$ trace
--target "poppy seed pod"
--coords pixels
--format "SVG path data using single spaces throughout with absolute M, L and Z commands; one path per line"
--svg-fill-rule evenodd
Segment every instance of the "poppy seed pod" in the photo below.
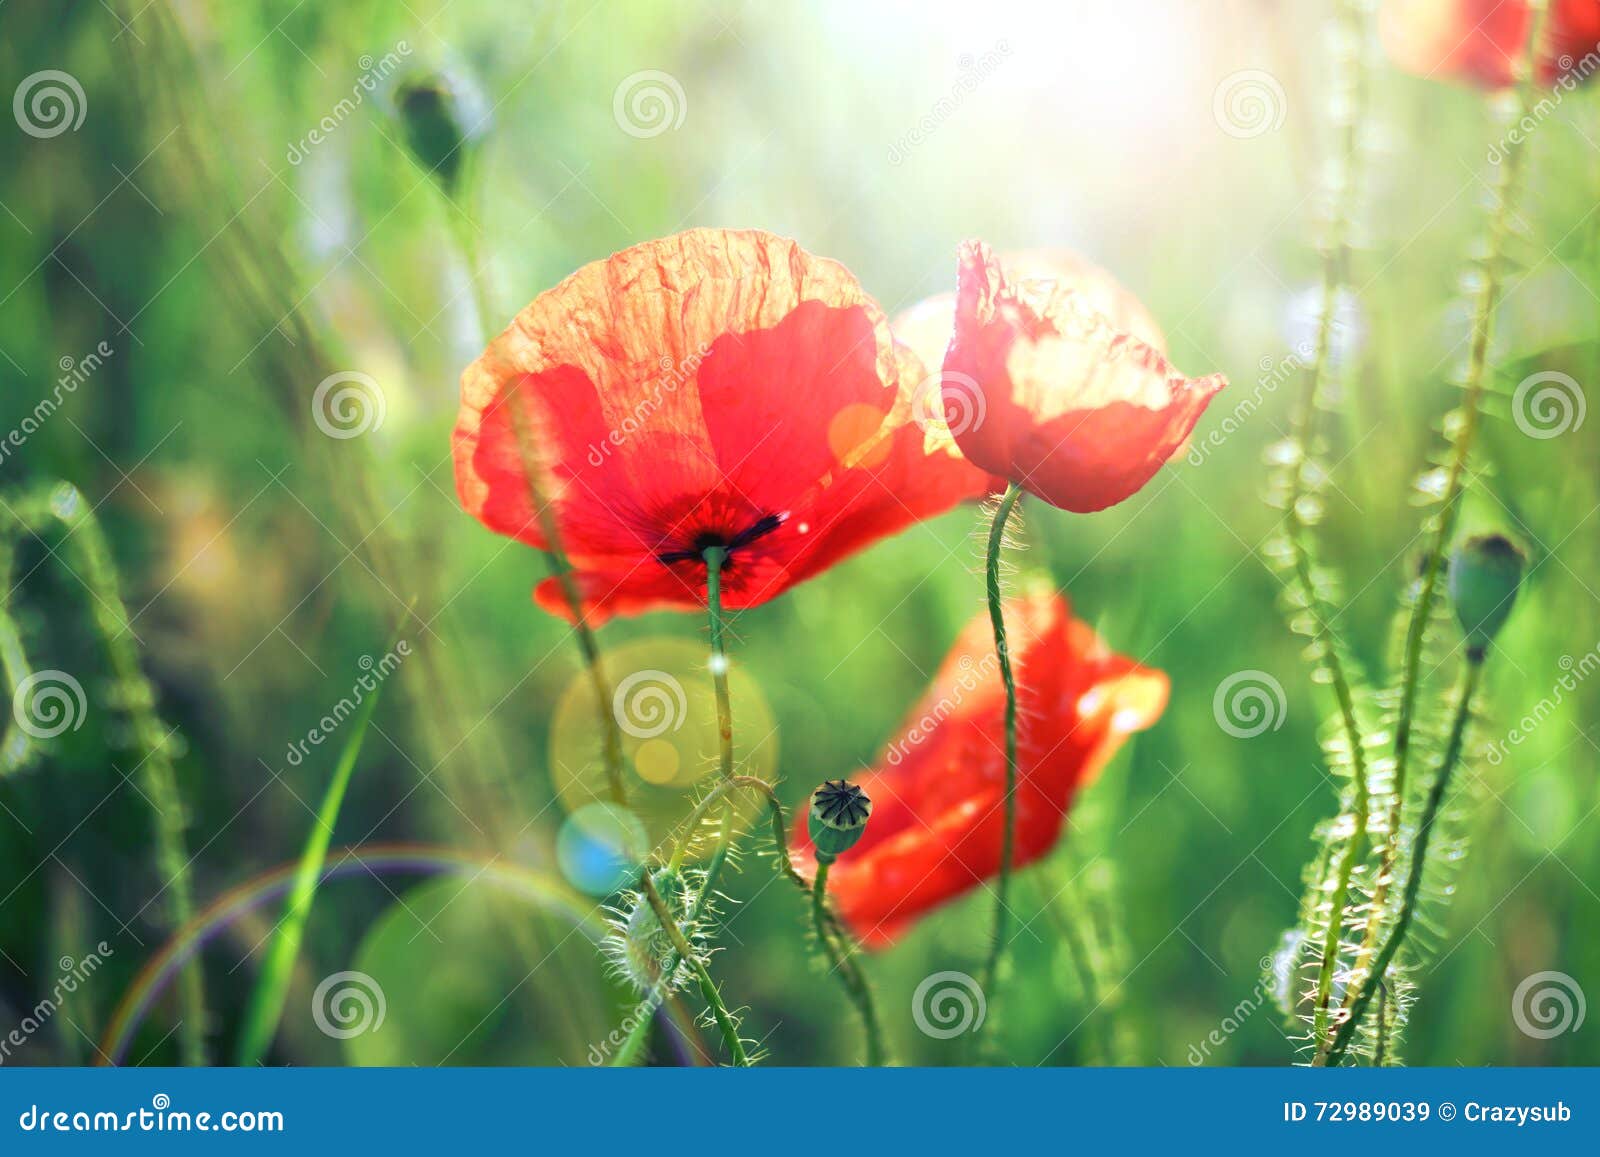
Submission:
M 808 819 L 808 830 L 819 862 L 829 863 L 856 844 L 864 833 L 872 808 L 872 801 L 860 787 L 840 779 L 825 782 L 812 793 Z
M 1469 658 L 1480 661 L 1510 613 L 1516 599 L 1526 560 L 1523 551 L 1506 536 L 1497 533 L 1473 537 L 1458 545 L 1451 558 L 1449 568 L 1449 590 L 1458 621 L 1467 637 Z

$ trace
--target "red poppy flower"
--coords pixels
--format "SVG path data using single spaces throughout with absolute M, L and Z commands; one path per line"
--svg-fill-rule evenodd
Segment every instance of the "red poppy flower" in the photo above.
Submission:
M 1423 76 L 1452 78 L 1492 89 L 1513 84 L 1513 66 L 1524 52 L 1530 30 L 1530 7 L 1526 0 L 1386 0 L 1380 14 L 1380 34 L 1389 55 L 1401 69 Z M 1600 0 L 1551 0 L 1538 56 L 1537 80 L 1549 86 L 1600 49 Z M 1584 79 L 1595 71 L 1593 59 L 1581 73 Z
M 1182 445 L 1212 397 L 1226 382 L 1220 374 L 1194 380 L 1181 375 L 1149 339 L 1160 336 L 1146 314 L 1101 284 L 1059 279 L 1020 279 L 1007 272 L 985 244 L 970 241 L 961 247 L 953 337 L 943 363 L 943 397 L 946 421 L 960 449 L 975 466 L 1017 483 L 1051 504 L 1075 512 L 1092 512 L 1122 501 L 1140 489 Z M 1116 309 L 1112 318 L 1104 313 L 1108 299 Z
M 876 948 L 890 943 L 914 920 L 998 874 L 1002 853 L 1005 777 L 1004 696 L 987 612 L 965 627 L 925 695 L 874 769 L 854 779 L 874 801 L 871 818 L 860 841 L 831 867 L 829 886 L 842 919 L 863 943 Z M 1056 842 L 1074 794 L 1092 781 L 1129 733 L 1151 726 L 1163 711 L 1168 691 L 1167 676 L 1111 651 L 1087 624 L 1073 618 L 1065 598 L 1046 592 L 1007 600 L 1005 611 L 1019 693 L 1017 812 L 1015 864 L 1020 867 L 1044 855 Z M 814 872 L 814 859 L 804 815 L 795 830 L 794 860 L 801 871 Z
M 465 372 L 454 449 L 458 493 L 465 508 L 494 530 L 546 550 L 525 469 L 537 470 L 591 621 L 660 607 L 688 609 L 703 605 L 706 574 L 702 551 L 724 548 L 723 600 L 732 609 L 757 605 L 873 542 L 985 491 L 988 481 L 952 448 L 935 446 L 913 419 L 910 392 L 922 370 L 892 344 L 883 314 L 845 268 L 764 232 L 699 229 L 643 244 L 581 269 L 528 306 Z M 569 612 L 552 580 L 535 592 L 540 605 L 565 617 Z

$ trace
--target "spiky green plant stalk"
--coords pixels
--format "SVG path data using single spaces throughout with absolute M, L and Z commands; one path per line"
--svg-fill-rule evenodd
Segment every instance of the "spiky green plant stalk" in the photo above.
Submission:
M 143 797 L 150 806 L 154 825 L 156 862 L 171 927 L 184 927 L 195 913 L 190 866 L 185 837 L 187 814 L 172 758 L 172 731 L 157 714 L 155 689 L 143 672 L 139 650 L 122 594 L 120 576 L 104 532 L 80 490 L 64 483 L 20 499 L 15 507 L 6 507 L 24 530 L 38 535 L 53 520 L 66 530 L 57 551 L 89 593 L 90 616 L 111 669 L 116 703 L 127 718 Z M 185 965 L 179 977 L 180 1023 L 178 1029 L 180 1057 L 187 1067 L 206 1064 L 206 1004 L 203 974 L 198 956 Z
M 1481 422 L 1481 403 L 1489 381 L 1488 357 L 1496 311 L 1503 288 L 1502 268 L 1511 231 L 1512 209 L 1524 164 L 1527 134 L 1509 134 L 1492 188 L 1493 200 L 1486 244 L 1471 311 L 1469 345 L 1459 425 L 1453 430 L 1453 445 L 1440 506 L 1424 525 L 1424 532 L 1431 531 L 1406 631 L 1399 677 L 1398 706 L 1392 745 L 1393 782 L 1380 867 L 1345 1005 L 1353 1015 L 1353 993 L 1370 990 L 1369 974 L 1382 980 L 1387 959 L 1381 968 L 1373 956 L 1389 915 L 1389 890 L 1400 868 L 1402 824 L 1420 689 L 1422 659 L 1443 572 L 1446 547 L 1453 538 L 1466 485 L 1471 454 Z M 1543 29 L 1543 10 L 1536 15 L 1517 66 L 1519 81 L 1513 124 L 1530 115 L 1535 93 L 1532 66 Z
M 1370 805 L 1370 785 L 1364 747 L 1364 728 L 1358 713 L 1356 688 L 1345 646 L 1332 625 L 1335 617 L 1315 560 L 1314 529 L 1321 501 L 1310 491 L 1313 473 L 1320 476 L 1317 420 L 1332 353 L 1339 300 L 1349 276 L 1351 224 L 1357 197 L 1361 150 L 1359 137 L 1367 86 L 1362 10 L 1354 0 L 1339 4 L 1340 35 L 1347 53 L 1333 110 L 1339 143 L 1337 163 L 1331 170 L 1329 220 L 1322 248 L 1322 286 L 1312 358 L 1303 375 L 1303 391 L 1291 416 L 1282 537 L 1289 560 L 1294 604 L 1307 621 L 1290 623 L 1309 638 L 1307 653 L 1313 667 L 1325 677 L 1336 698 L 1339 731 L 1350 761 L 1352 825 L 1338 854 L 1328 901 L 1330 916 L 1324 933 L 1314 998 L 1313 1035 L 1320 1049 L 1326 1042 L 1345 909 L 1356 867 L 1364 854 Z
M 1474 697 L 1478 687 L 1484 663 L 1483 652 L 1470 650 L 1459 680 L 1448 743 L 1424 804 L 1415 846 L 1410 859 L 1403 895 L 1395 921 L 1375 959 L 1371 970 L 1357 990 L 1326 1054 L 1325 1064 L 1337 1065 L 1346 1053 L 1368 1007 L 1377 992 L 1385 990 L 1385 976 L 1389 966 L 1404 943 L 1416 913 L 1430 843 L 1454 769 L 1460 761 Z

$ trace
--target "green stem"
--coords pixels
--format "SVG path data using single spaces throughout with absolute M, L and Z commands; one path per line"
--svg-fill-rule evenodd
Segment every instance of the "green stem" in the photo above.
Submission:
M 1501 267 L 1510 230 L 1510 212 L 1523 164 L 1526 134 L 1511 134 L 1498 170 L 1487 247 L 1472 316 L 1462 426 L 1456 435 L 1441 509 L 1436 517 L 1417 595 L 1408 624 L 1400 680 L 1400 697 L 1393 743 L 1394 771 L 1385 842 L 1362 945 L 1352 976 L 1356 981 L 1364 977 L 1386 915 L 1388 890 L 1396 876 L 1416 703 L 1421 687 L 1420 666 L 1444 564 L 1446 547 L 1454 535 L 1470 457 L 1480 423 L 1482 397 L 1485 391 L 1494 317 L 1501 292 Z M 1519 120 L 1529 115 L 1533 96 L 1532 63 L 1543 25 L 1537 13 L 1520 63 Z
M 195 912 L 185 835 L 187 813 L 172 757 L 169 731 L 155 710 L 155 688 L 144 675 L 110 547 L 84 496 L 73 486 L 56 487 L 44 509 L 66 528 L 65 549 L 77 564 L 73 571 L 90 591 L 92 616 L 114 677 L 118 699 L 130 725 L 144 797 L 153 811 L 156 859 L 173 928 L 187 927 Z M 182 1064 L 197 1067 L 207 1064 L 205 1037 L 207 1017 L 203 975 L 198 954 L 185 965 L 177 980 L 181 1017 L 178 1033 Z
M 587 619 L 582 597 L 564 548 L 553 505 L 544 491 L 534 440 L 526 414 L 514 392 L 505 402 L 509 406 L 529 494 L 546 547 L 549 570 L 572 617 L 575 638 L 589 678 L 601 726 L 604 768 L 608 791 L 614 803 L 626 806 L 627 794 L 622 772 L 623 762 L 621 731 L 612 702 L 612 691 L 594 630 Z M 484 339 L 488 340 L 496 331 L 491 295 L 481 273 L 479 249 L 471 221 L 446 198 Z
M 750 1062 L 737 1028 L 703 962 L 689 944 L 676 920 L 650 878 L 650 873 L 648 869 L 641 876 L 641 888 L 681 960 L 687 961 L 696 976 L 703 999 L 711 1011 L 735 1066 L 746 1067 Z
M 988 540 L 986 567 L 986 585 L 988 605 L 1000 670 L 1006 693 L 1005 724 L 1005 750 L 1006 768 L 1004 806 L 1004 828 L 997 892 L 993 937 L 981 985 L 992 1006 L 996 997 L 996 987 L 1007 955 L 1008 904 L 1015 849 L 1017 758 L 1017 697 L 1003 613 L 1000 562 L 1006 524 L 1021 495 L 1019 484 L 1012 482 L 1008 486 L 995 513 Z
M 1484 664 L 1483 652 L 1469 651 L 1459 684 L 1448 743 L 1426 800 L 1410 863 L 1400 910 L 1392 931 L 1375 958 L 1371 972 L 1350 1005 L 1348 1016 L 1341 1022 L 1326 1058 L 1327 1065 L 1336 1065 L 1344 1056 L 1374 994 L 1383 987 L 1387 970 L 1404 941 L 1415 914 L 1433 831 L 1454 769 L 1460 759 L 1472 705 Z
M 1331 351 L 1340 289 L 1347 275 L 1350 252 L 1349 236 L 1359 154 L 1359 126 L 1366 88 L 1360 47 L 1361 18 L 1354 4 L 1342 4 L 1339 11 L 1353 55 L 1348 78 L 1349 100 L 1339 102 L 1341 168 L 1333 183 L 1335 205 L 1323 254 L 1321 297 L 1313 358 L 1304 375 L 1304 391 L 1291 417 L 1290 441 L 1301 450 L 1289 473 L 1289 486 L 1284 518 L 1293 576 L 1304 611 L 1309 615 L 1313 661 L 1321 665 L 1334 692 L 1344 741 L 1350 754 L 1352 782 L 1352 828 L 1339 861 L 1329 904 L 1329 919 L 1321 954 L 1314 1014 L 1314 1038 L 1320 1051 L 1326 1048 L 1334 982 L 1347 900 L 1356 865 L 1364 855 L 1370 808 L 1370 785 L 1363 738 L 1353 687 L 1330 611 L 1318 588 L 1314 571 L 1311 521 L 1304 507 L 1308 497 L 1307 472 L 1312 461 L 1318 409 Z
M 836 943 L 830 931 L 830 913 L 826 898 L 826 883 L 831 862 L 819 858 L 811 891 L 813 923 L 816 935 L 841 979 L 862 1020 L 866 1043 L 867 1066 L 878 1067 L 885 1063 L 882 1029 L 877 1014 L 873 992 L 860 972 L 853 967 L 853 951 L 847 942 Z

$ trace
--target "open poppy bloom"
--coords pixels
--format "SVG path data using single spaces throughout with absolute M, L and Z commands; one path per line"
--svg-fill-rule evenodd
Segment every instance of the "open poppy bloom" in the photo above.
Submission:
M 829 889 L 842 919 L 866 946 L 886 946 L 917 918 L 999 874 L 1002 855 L 1006 769 L 1004 738 L 1005 695 L 986 612 L 964 628 L 921 702 L 910 712 L 903 730 L 870 773 L 849 777 L 872 799 L 872 815 L 860 840 L 830 867 Z M 1111 651 L 1088 625 L 1073 618 L 1066 600 L 1053 592 L 1008 599 L 1004 609 L 1018 686 L 1019 716 L 1015 864 L 1018 868 L 1044 855 L 1055 844 L 1075 793 L 1090 783 L 1130 733 L 1151 726 L 1162 713 L 1169 689 L 1166 676 Z M 815 860 L 803 815 L 795 830 L 793 858 L 799 871 L 814 872 Z
M 1501 88 L 1514 83 L 1514 63 L 1522 57 L 1530 31 L 1531 10 L 1527 0 L 1386 0 L 1380 13 L 1380 34 L 1388 54 L 1401 69 L 1423 76 L 1455 79 L 1488 88 Z M 1600 0 L 1550 0 L 1537 62 L 1536 77 L 1541 84 L 1549 85 L 1573 71 L 1574 66 L 1600 50 Z M 1592 63 L 1580 73 L 1585 78 L 1595 71 Z
M 706 597 L 706 550 L 721 548 L 723 605 L 735 609 L 759 604 L 871 543 L 987 491 L 989 481 L 950 446 L 938 446 L 913 419 L 910 393 L 922 371 L 907 351 L 895 349 L 882 313 L 845 268 L 765 232 L 697 229 L 637 246 L 585 267 L 531 303 L 465 372 L 454 447 L 457 488 L 464 507 L 495 531 L 547 550 L 529 482 L 530 470 L 549 503 L 589 621 L 656 608 L 698 609 Z M 535 592 L 540 605 L 565 617 L 571 614 L 553 579 Z
M 1121 502 L 1141 488 L 1184 442 L 1214 394 L 1227 383 L 1221 375 L 1189 380 L 1175 369 L 1152 339 L 1161 336 L 1141 306 L 1102 274 L 1097 280 L 1020 278 L 1004 268 L 985 244 L 969 241 L 961 247 L 953 336 L 943 363 L 942 390 L 946 421 L 958 447 L 975 466 L 1019 485 L 1053 505 L 1075 512 L 1092 512 Z

